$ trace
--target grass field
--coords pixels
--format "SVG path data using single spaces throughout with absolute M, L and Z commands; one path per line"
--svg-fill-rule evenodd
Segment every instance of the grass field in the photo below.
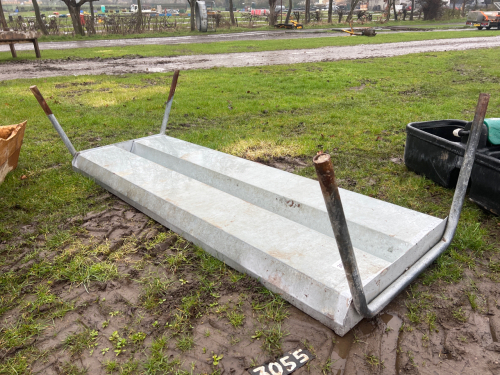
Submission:
M 314 179 L 312 157 L 319 151 L 330 152 L 341 187 L 443 218 L 447 216 L 453 193 L 406 169 L 402 161 L 405 142 L 405 127 L 409 122 L 451 118 L 471 120 L 479 92 L 491 92 L 488 117 L 500 117 L 500 111 L 498 50 L 418 54 L 401 57 L 286 66 L 190 71 L 181 73 L 171 114 L 168 135 L 253 160 L 267 161 L 285 156 L 305 161 L 307 166 L 295 172 Z M 0 345 L 6 353 L 0 363 L 0 374 L 29 373 L 30 363 L 49 355 L 34 346 L 34 340 L 50 325 L 76 308 L 72 302 L 51 294 L 51 288 L 61 284 L 90 287 L 97 282 L 127 279 L 119 268 L 139 244 L 131 240 L 118 250 L 97 248 L 78 242 L 77 233 L 86 232 L 70 220 L 105 208 L 107 203 L 100 198 L 105 192 L 94 183 L 71 170 L 71 157 L 29 91 L 29 86 L 36 83 L 78 151 L 152 134 L 159 131 L 171 75 L 149 74 L 143 75 L 64 77 L 0 82 L 0 116 L 4 125 L 28 119 L 28 123 L 18 169 L 9 174 L 0 188 L 0 266 L 5 271 L 0 274 L 0 316 L 15 316 L 0 331 Z M 466 270 L 473 270 L 478 278 L 498 279 L 500 221 L 466 200 L 456 238 L 451 247 L 420 279 L 419 284 L 430 285 L 436 282 L 458 283 Z M 212 313 L 226 320 L 236 329 L 243 320 L 240 300 L 231 302 L 225 310 L 216 310 L 217 297 L 211 297 L 210 304 L 188 299 L 182 301 L 180 316 L 162 328 L 181 354 L 193 347 L 192 330 L 183 318 L 195 322 Z M 158 335 L 153 342 L 145 340 L 146 334 L 130 325 L 127 348 L 146 353 L 133 363 L 128 351 L 106 364 L 108 373 L 160 373 L 178 367 L 176 362 L 161 363 L 161 353 L 166 344 Z M 185 247 L 181 239 L 175 243 L 177 252 L 164 261 L 173 269 L 186 263 L 200 267 L 199 279 L 226 282 L 241 277 L 222 268 L 198 249 Z M 263 349 L 270 353 L 279 352 L 279 343 L 284 334 L 277 326 L 287 317 L 280 298 L 266 296 L 268 305 L 254 305 L 254 311 L 261 315 L 265 306 L 276 307 L 277 315 L 270 312 L 262 315 L 263 325 L 255 335 L 264 335 Z M 166 281 L 144 276 L 130 282 L 143 289 L 139 310 L 154 315 L 164 289 L 169 285 Z M 65 341 L 65 351 L 76 357 L 94 350 L 99 334 L 90 330 Z M 424 301 L 413 300 L 407 315 L 416 327 L 435 311 L 431 296 Z M 142 242 L 142 248 L 151 249 L 171 237 L 159 234 Z M 117 352 L 124 334 L 120 326 L 110 345 Z M 66 373 L 81 374 L 83 370 L 67 361 Z M 141 268 L 158 260 L 145 255 L 140 260 Z M 401 34 L 381 36 L 379 40 L 413 37 Z M 14 258 L 20 264 L 15 272 L 10 268 Z M 202 287 L 196 296 L 211 295 Z M 327 42 L 351 40 L 339 38 Z M 126 372 L 128 362 L 133 371 Z
M 455 31 L 420 32 L 389 34 L 378 35 L 374 38 L 342 36 L 333 38 L 323 38 L 276 40 L 242 41 L 232 42 L 202 43 L 171 45 L 147 45 L 112 47 L 103 47 L 57 50 L 42 50 L 42 59 L 91 58 L 116 58 L 130 56 L 170 56 L 223 53 L 250 52 L 277 50 L 288 50 L 310 48 L 316 48 L 328 46 L 344 46 L 364 44 L 377 44 L 427 40 L 456 38 L 485 37 L 491 37 L 499 35 L 496 30 L 486 31 L 473 30 Z M 19 59 L 35 59 L 34 51 L 18 51 Z M 0 63 L 14 61 L 9 52 L 0 52 Z

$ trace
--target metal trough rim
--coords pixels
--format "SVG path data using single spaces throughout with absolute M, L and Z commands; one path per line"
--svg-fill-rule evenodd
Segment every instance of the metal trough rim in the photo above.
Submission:
M 347 229 L 341 234 L 335 236 L 344 267 L 351 294 L 356 311 L 365 318 L 371 318 L 376 315 L 429 266 L 446 250 L 451 243 L 455 234 L 463 205 L 481 131 L 481 125 L 484 121 L 490 94 L 480 94 L 471 130 L 450 211 L 443 237 L 428 251 L 399 277 L 375 297 L 371 302 L 367 303 L 352 247 Z M 78 154 L 55 117 L 36 86 L 29 87 L 75 160 Z M 338 213 L 339 208 L 335 206 L 334 189 L 329 189 L 328 182 L 322 181 L 321 174 L 317 169 L 319 179 L 334 232 L 344 224 L 339 224 L 336 220 L 332 220 Z M 168 117 L 171 108 L 176 82 L 177 84 L 178 71 L 176 71 L 167 104 L 160 134 L 165 134 Z M 340 202 L 340 210 L 343 217 L 343 211 L 341 207 L 340 198 L 338 198 L 337 206 Z M 331 182 L 335 183 L 334 177 Z M 317 155 L 315 159 L 322 155 Z

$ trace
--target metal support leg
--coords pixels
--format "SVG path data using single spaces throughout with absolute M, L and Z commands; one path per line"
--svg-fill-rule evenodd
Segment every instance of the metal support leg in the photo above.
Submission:
M 313 161 L 318 177 L 330 220 L 332 226 L 346 276 L 356 310 L 364 316 L 366 305 L 366 300 L 361 279 L 349 233 L 334 173 L 333 167 L 329 154 L 319 154 L 314 157 Z
M 444 252 L 452 242 L 457 226 L 466 193 L 484 120 L 490 96 L 489 94 L 480 94 L 473 123 L 467 144 L 462 165 L 459 176 L 446 227 L 442 239 L 409 269 L 368 304 L 366 298 L 356 261 L 335 180 L 333 168 L 328 154 L 318 154 L 313 160 L 325 201 L 327 209 L 337 243 L 355 307 L 358 313 L 367 318 L 371 318 L 378 314 L 387 304 L 403 290 Z
M 36 86 L 31 86 L 30 89 L 39 103 L 42 108 L 63 141 L 68 150 L 71 154 L 73 156 L 77 153 L 74 147 L 64 131 L 53 114 L 51 110 L 40 92 Z
M 164 116 L 161 127 L 160 134 L 164 135 L 165 134 L 171 108 L 175 91 L 178 79 L 179 74 L 180 70 L 175 70 L 170 90 L 169 96 L 167 100 L 166 105 Z

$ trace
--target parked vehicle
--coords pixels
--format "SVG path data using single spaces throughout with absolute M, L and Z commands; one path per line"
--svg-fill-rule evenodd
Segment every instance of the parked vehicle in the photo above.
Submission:
M 496 11 L 491 12 L 475 11 L 470 11 L 467 16 L 466 25 L 468 26 L 477 27 L 478 30 L 483 30 L 481 29 L 485 28 L 489 30 L 491 27 L 495 27 L 500 30 L 500 12 Z
M 142 8 L 142 13 L 145 14 L 149 14 L 154 15 L 152 14 L 156 15 L 157 13 L 156 11 L 151 9 L 146 9 Z M 130 7 L 130 12 L 133 13 L 137 13 L 138 11 L 138 5 L 136 4 L 132 4 Z
M 265 9 L 252 9 L 251 11 L 251 15 L 258 16 L 264 16 L 269 14 L 269 10 Z

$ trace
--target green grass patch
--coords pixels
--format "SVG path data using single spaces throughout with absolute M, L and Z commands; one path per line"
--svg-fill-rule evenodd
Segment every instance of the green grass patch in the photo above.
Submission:
M 203 43 L 172 45 L 145 45 L 110 47 L 101 47 L 55 50 L 42 50 L 42 59 L 59 59 L 114 58 L 132 56 L 141 56 L 145 57 L 158 56 L 169 56 L 249 52 L 281 50 L 310 49 L 331 46 L 347 46 L 365 44 L 377 44 L 442 39 L 480 37 L 491 37 L 499 35 L 496 30 L 487 30 L 479 31 L 474 29 L 461 31 L 410 32 L 406 33 L 380 34 L 374 38 L 352 37 L 348 35 L 329 38 L 318 38 L 267 40 Z M 33 51 L 18 51 L 18 59 L 35 59 Z M 0 63 L 14 61 L 9 52 L 0 52 Z
M 18 308 L 18 319 L 5 324 L 0 333 L 0 348 L 20 350 L 0 364 L 0 371 L 26 373 L 28 364 L 39 355 L 31 344 L 56 319 L 75 307 L 59 299 L 52 286 L 60 282 L 87 286 L 93 282 L 121 279 L 118 264 L 140 248 L 145 259 L 154 258 L 157 265 L 173 272 L 168 278 L 154 274 L 142 279 L 143 303 L 152 311 L 162 308 L 165 296 L 179 288 L 185 288 L 168 323 L 155 318 L 148 329 L 125 331 L 113 346 L 122 359 L 138 346 L 144 336 L 130 336 L 138 332 L 160 331 L 159 324 L 173 337 L 171 345 L 187 351 L 192 347 L 192 322 L 207 313 L 230 319 L 235 327 L 245 322 L 238 307 L 249 301 L 262 328 L 256 334 L 268 353 L 279 353 L 281 339 L 288 333 L 281 328 L 288 315 L 287 303 L 280 297 L 264 289 L 258 299 L 245 299 L 241 289 L 239 301 L 231 305 L 221 302 L 219 285 L 247 281 L 218 260 L 170 232 L 157 234 L 148 240 L 128 240 L 118 249 L 111 249 L 108 243 L 82 243 L 79 238 L 81 220 L 72 218 L 106 207 L 99 198 L 105 192 L 92 181 L 72 171 L 71 157 L 28 89 L 36 83 L 78 151 L 158 133 L 172 74 L 143 74 L 118 76 L 75 76 L 0 82 L 0 114 L 3 124 L 12 124 L 27 119 L 28 123 L 18 168 L 9 174 L 0 188 L 0 267 L 7 267 L 0 275 L 0 314 L 5 317 Z M 500 68 L 496 62 L 498 49 L 420 54 L 390 58 L 282 66 L 186 71 L 181 74 L 168 129 L 169 135 L 208 147 L 251 159 L 263 161 L 285 156 L 303 159 L 309 164 L 295 173 L 314 178 L 311 159 L 319 150 L 331 153 L 340 186 L 405 207 L 443 218 L 447 216 L 453 193 L 410 171 L 399 161 L 404 152 L 405 127 L 409 122 L 451 118 L 472 119 L 479 92 L 492 92 L 488 116 L 499 117 L 500 97 L 494 95 L 500 82 Z M 498 221 L 466 199 L 455 241 L 450 248 L 422 277 L 423 284 L 460 281 L 466 269 L 476 270 L 481 266 L 492 275 L 499 273 L 498 248 Z M 445 297 L 414 292 L 407 300 L 408 318 L 415 324 L 425 323 L 433 331 L 438 321 L 431 307 Z M 155 338 L 151 344 L 148 332 L 145 371 L 154 374 L 177 371 L 180 361 L 164 356 L 170 338 Z M 88 350 L 90 344 L 83 338 L 66 343 L 68 350 Z M 452 318 L 460 322 L 467 318 L 467 311 L 456 310 Z M 478 292 L 477 297 L 469 296 L 471 306 L 482 301 Z M 158 257 L 161 246 L 168 253 Z M 188 269 L 196 272 L 184 275 Z
M 145 38 L 164 37 L 197 36 L 201 34 L 196 31 L 193 32 L 187 29 L 179 28 L 166 31 L 158 32 L 153 31 L 134 34 L 101 34 L 81 36 L 68 34 L 64 35 L 54 35 L 40 36 L 39 41 L 44 42 L 71 41 L 102 40 L 127 39 L 136 39 Z M 399 26 L 425 28 L 430 28 L 434 29 L 454 27 L 465 27 L 465 18 L 448 20 L 439 20 L 425 21 L 416 19 L 413 21 L 397 21 L 391 20 L 383 24 L 383 26 Z M 255 27 L 248 28 L 240 22 L 239 27 L 227 28 L 221 28 L 216 31 L 209 31 L 203 35 L 253 32 L 257 31 Z M 311 23 L 306 26 L 306 29 L 328 29 L 334 27 L 347 27 L 347 23 L 335 23 L 339 18 L 334 15 L 332 24 L 328 24 L 324 22 L 316 23 Z M 260 25 L 257 29 L 259 31 L 267 31 L 271 30 L 276 31 L 275 28 L 264 25 Z M 361 26 L 374 27 L 380 26 L 380 23 L 372 22 Z M 33 17 L 35 12 L 30 12 L 22 15 Z M 229 12 L 221 12 L 228 18 Z M 328 12 L 322 12 L 325 16 Z M 234 15 L 239 19 L 238 14 Z
M 310 157 L 320 150 L 331 152 L 341 185 L 365 194 L 375 196 L 393 203 L 442 217 L 446 216 L 452 193 L 409 171 L 403 165 L 389 161 L 393 157 L 402 157 L 404 151 L 405 127 L 408 122 L 445 118 L 471 119 L 479 91 L 494 93 L 500 79 L 500 68 L 494 63 L 497 49 L 480 51 L 418 54 L 394 58 L 255 68 L 217 69 L 182 72 L 169 124 L 169 134 L 205 146 L 248 157 L 270 158 L 282 155 Z M 5 125 L 29 119 L 18 169 L 9 174 L 0 188 L 0 232 L 5 239 L 18 236 L 22 225 L 36 224 L 36 232 L 23 236 L 26 241 L 41 236 L 48 236 L 55 247 L 68 239 L 68 233 L 60 233 L 56 226 L 66 218 L 87 212 L 100 204 L 91 198 L 104 192 L 96 184 L 71 170 L 70 156 L 28 89 L 30 84 L 37 84 L 76 148 L 80 150 L 158 133 L 171 74 L 69 77 L 0 82 L 0 114 Z M 467 201 L 457 238 L 459 249 L 469 247 L 476 253 L 481 251 L 485 229 L 477 226 L 483 213 Z M 114 271 L 102 265 L 89 270 L 76 260 L 68 264 L 66 275 L 80 282 L 115 275 Z M 203 261 L 202 269 L 207 273 L 224 272 L 222 263 L 211 257 Z M 489 114 L 494 117 L 500 98 L 492 96 Z M 314 168 L 308 166 L 297 173 L 314 178 Z M 3 252 L 14 253 L 19 249 L 7 248 Z
M 87 328 L 80 332 L 70 335 L 65 339 L 64 344 L 67 350 L 73 355 L 81 355 L 84 350 L 88 349 L 93 350 L 97 345 L 96 341 L 99 335 L 98 331 L 88 328 Z
M 188 335 L 183 335 L 185 336 L 182 336 L 177 339 L 176 347 L 183 352 L 188 351 L 192 349 L 194 345 L 194 341 L 193 337 Z
M 262 349 L 272 356 L 278 355 L 281 351 L 282 339 L 291 333 L 282 329 L 281 324 L 276 324 L 266 329 L 256 330 L 254 335 L 251 338 L 262 341 Z

